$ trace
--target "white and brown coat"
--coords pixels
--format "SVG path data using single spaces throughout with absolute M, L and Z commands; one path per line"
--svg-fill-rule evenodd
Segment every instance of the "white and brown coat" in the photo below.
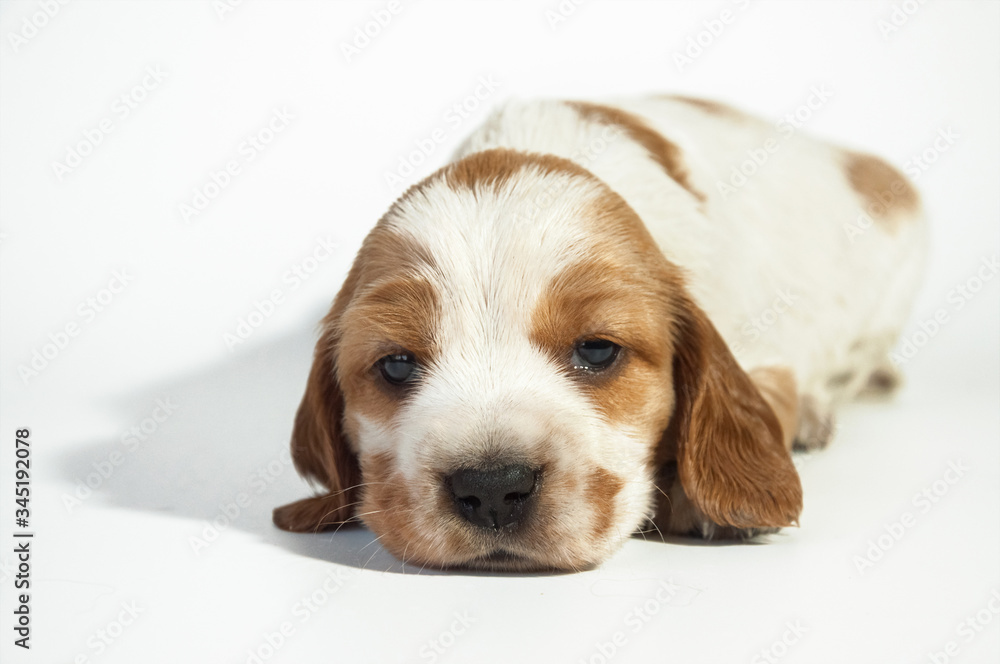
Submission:
M 316 531 L 360 517 L 390 552 L 413 564 L 504 569 L 579 569 L 603 561 L 633 533 L 652 524 L 663 532 L 718 537 L 746 536 L 795 524 L 802 510 L 802 490 L 789 453 L 793 445 L 825 445 L 835 406 L 867 389 L 886 390 L 897 381 L 887 357 L 908 312 L 919 277 L 925 234 L 917 194 L 897 171 L 879 159 L 796 134 L 783 135 L 767 123 L 715 102 L 661 96 L 602 104 L 552 101 L 508 102 L 467 140 L 452 163 L 408 190 L 374 226 L 324 324 L 291 444 L 299 472 L 323 486 L 323 494 L 275 510 L 275 523 L 291 531 Z M 483 527 L 463 518 L 448 478 L 463 468 L 498 468 L 517 463 L 535 470 L 530 506 L 513 523 Z M 575 365 L 574 349 L 585 340 L 603 340 L 621 348 L 611 366 L 595 372 Z M 404 389 L 388 383 L 378 369 L 380 358 L 404 353 L 416 361 L 420 376 Z M 732 170 L 770 140 L 767 159 L 739 189 L 727 188 Z M 865 214 L 876 222 L 857 238 L 844 231 Z

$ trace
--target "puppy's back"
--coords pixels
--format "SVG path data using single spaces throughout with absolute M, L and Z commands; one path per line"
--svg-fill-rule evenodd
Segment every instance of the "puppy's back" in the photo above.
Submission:
M 745 369 L 777 364 L 792 368 L 801 393 L 825 411 L 864 388 L 873 374 L 893 374 L 887 359 L 911 305 L 924 255 L 925 226 L 918 196 L 902 174 L 879 158 L 819 141 L 784 119 L 772 123 L 715 102 L 679 97 L 655 96 L 599 103 L 547 100 L 511 101 L 500 108 L 460 147 L 457 157 L 496 146 L 552 154 L 573 160 L 607 183 L 635 209 L 668 259 L 686 269 L 692 295 L 706 312 Z

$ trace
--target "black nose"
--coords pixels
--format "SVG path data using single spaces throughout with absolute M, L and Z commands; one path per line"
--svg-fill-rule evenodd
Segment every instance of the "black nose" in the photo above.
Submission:
M 503 467 L 484 470 L 473 468 L 462 468 L 445 478 L 450 489 L 460 515 L 472 524 L 486 528 L 498 529 L 514 525 L 521 519 L 526 508 L 536 494 L 538 471 L 523 465 L 510 465 Z

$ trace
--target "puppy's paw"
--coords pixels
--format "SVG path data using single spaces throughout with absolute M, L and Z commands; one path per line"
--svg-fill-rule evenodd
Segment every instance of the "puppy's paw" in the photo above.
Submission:
M 902 373 L 893 365 L 887 362 L 874 369 L 868 377 L 866 382 L 858 395 L 864 398 L 883 397 L 890 395 L 898 389 L 903 381 Z
M 712 521 L 687 497 L 679 481 L 669 472 L 662 476 L 658 486 L 667 485 L 658 492 L 660 498 L 657 513 L 653 521 L 659 531 L 665 535 L 676 535 L 701 538 L 708 540 L 747 540 L 759 535 L 777 532 L 781 529 L 777 527 L 759 527 L 741 528 L 718 524 Z
M 800 400 L 799 427 L 793 445 L 793 449 L 809 451 L 825 448 L 833 437 L 835 430 L 835 420 L 829 409 L 823 406 L 813 397 L 806 395 Z

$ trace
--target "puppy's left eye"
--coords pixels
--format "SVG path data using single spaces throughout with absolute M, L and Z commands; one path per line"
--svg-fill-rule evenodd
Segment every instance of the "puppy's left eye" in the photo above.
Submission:
M 619 345 L 604 339 L 591 339 L 579 343 L 575 346 L 572 361 L 574 367 L 592 371 L 598 371 L 603 370 L 613 364 L 621 349 Z
M 378 361 L 377 365 L 382 375 L 386 381 L 395 385 L 403 385 L 415 381 L 419 374 L 417 363 L 413 355 L 406 353 L 399 353 L 385 356 Z

